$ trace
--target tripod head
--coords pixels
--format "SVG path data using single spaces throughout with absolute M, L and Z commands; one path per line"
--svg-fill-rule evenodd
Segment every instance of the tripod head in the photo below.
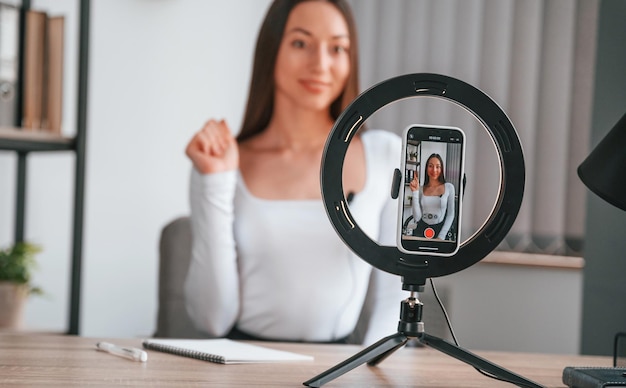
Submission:
M 422 315 L 423 305 L 416 296 L 415 292 L 411 292 L 411 295 L 406 299 L 401 302 L 400 315 L 400 319 L 398 325 L 398 332 L 402 333 L 409 338 L 418 338 L 424 331 L 424 324 L 422 321 Z

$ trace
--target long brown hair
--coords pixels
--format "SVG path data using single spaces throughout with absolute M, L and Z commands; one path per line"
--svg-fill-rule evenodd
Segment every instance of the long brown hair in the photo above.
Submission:
M 301 2 L 313 0 L 274 0 L 267 12 L 258 35 L 254 57 L 254 61 L 246 109 L 241 129 L 237 137 L 239 143 L 263 131 L 269 123 L 273 113 L 275 88 L 274 79 L 274 70 L 279 49 L 288 17 L 292 9 Z M 350 42 L 350 72 L 344 90 L 330 106 L 331 116 L 335 121 L 343 110 L 359 94 L 358 65 L 358 39 L 352 11 L 346 0 L 322 0 L 333 4 L 342 14 L 348 27 Z

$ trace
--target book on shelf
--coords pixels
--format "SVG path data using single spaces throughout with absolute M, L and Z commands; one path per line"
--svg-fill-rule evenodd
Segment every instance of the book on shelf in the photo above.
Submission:
M 47 30 L 47 42 L 46 59 L 45 64 L 47 69 L 46 76 L 46 84 L 44 98 L 44 104 L 42 125 L 42 129 L 47 130 L 52 133 L 61 134 L 63 99 L 64 38 L 65 20 L 63 16 L 48 17 L 46 32 Z
M 48 132 L 61 134 L 63 89 L 64 27 L 65 21 L 63 16 L 49 16 L 46 12 L 35 10 L 27 10 L 25 20 L 24 53 L 23 112 L 22 127 L 27 130 Z
M 19 52 L 19 9 L 13 5 L 0 3 L 0 127 L 15 127 L 18 114 L 18 87 L 17 82 L 18 78 Z
M 172 354 L 216 363 L 227 364 L 258 363 L 296 361 L 311 361 L 314 357 L 285 351 L 277 350 L 266 347 L 224 338 L 210 339 L 163 339 L 155 338 L 153 339 L 144 339 L 142 343 L 144 348 Z
M 46 21 L 47 17 L 46 13 L 29 9 L 26 14 L 25 23 L 24 48 L 23 91 L 23 112 L 22 127 L 27 130 L 38 130 L 41 126 L 43 105 L 44 81 L 44 60 L 46 28 Z

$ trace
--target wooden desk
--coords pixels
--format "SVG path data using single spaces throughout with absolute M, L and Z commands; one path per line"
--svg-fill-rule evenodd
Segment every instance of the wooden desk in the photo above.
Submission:
M 136 362 L 95 350 L 95 343 L 104 340 L 120 345 L 141 347 L 141 339 L 108 339 L 50 335 L 0 334 L 0 386 L 109 386 L 128 385 L 143 386 L 274 387 L 301 387 L 302 383 L 358 352 L 360 347 L 348 345 L 335 345 L 264 343 L 259 345 L 315 356 L 315 361 L 271 364 L 225 365 L 211 363 L 148 350 L 149 357 L 146 363 Z M 404 348 L 397 351 L 377 367 L 360 366 L 328 383 L 323 387 L 512 387 L 512 385 L 487 378 L 465 364 L 430 348 Z M 564 366 L 611 366 L 612 360 L 608 357 L 524 354 L 496 352 L 475 352 L 481 356 L 501 366 L 547 387 L 562 387 L 561 374 Z

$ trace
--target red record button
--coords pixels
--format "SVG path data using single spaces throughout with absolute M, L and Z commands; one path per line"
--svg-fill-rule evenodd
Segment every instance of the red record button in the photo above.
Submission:
M 429 239 L 430 239 L 434 238 L 435 234 L 435 233 L 434 229 L 430 228 L 426 228 L 424 231 L 424 236 Z

